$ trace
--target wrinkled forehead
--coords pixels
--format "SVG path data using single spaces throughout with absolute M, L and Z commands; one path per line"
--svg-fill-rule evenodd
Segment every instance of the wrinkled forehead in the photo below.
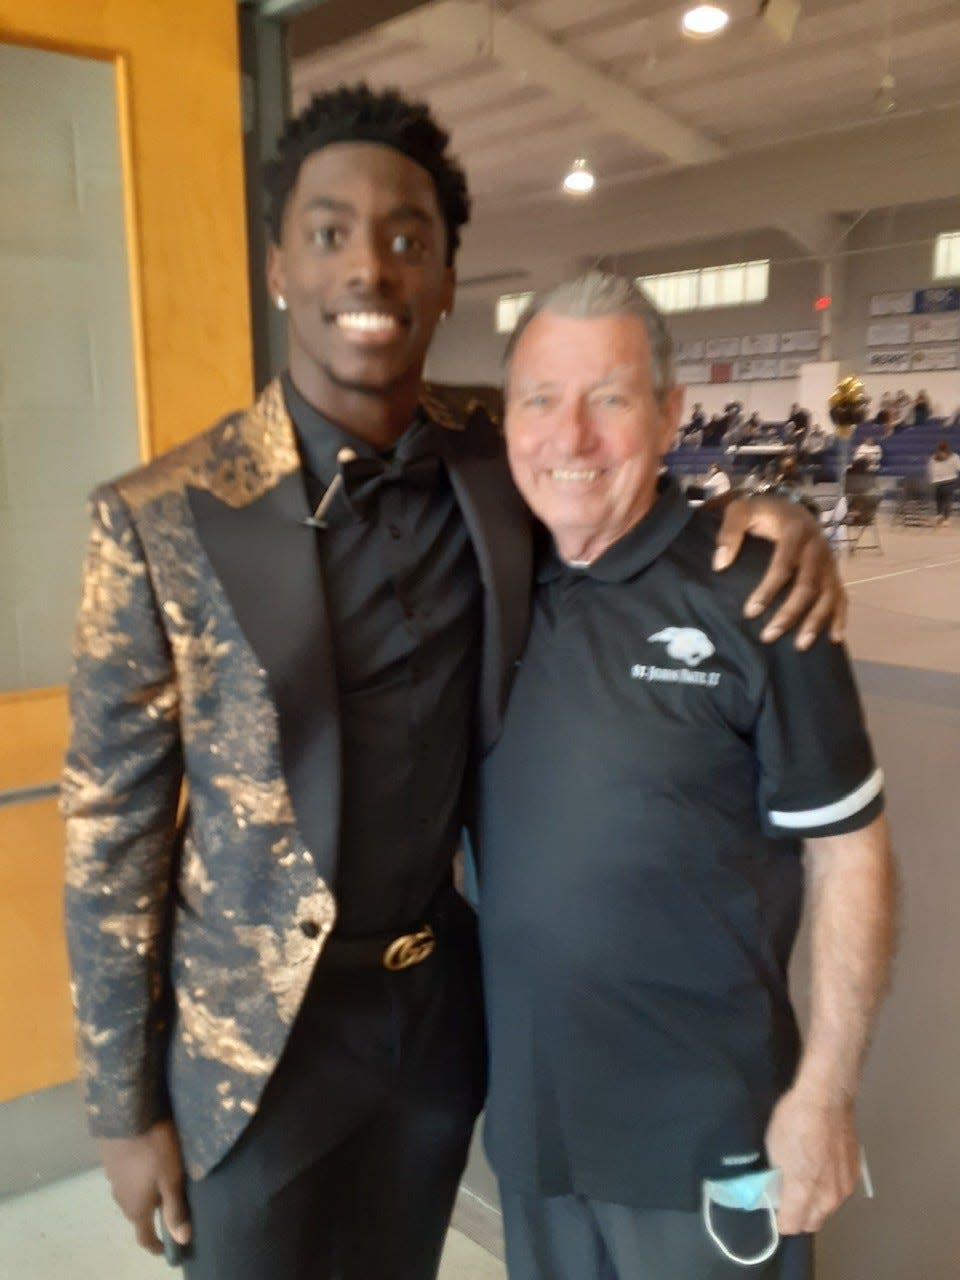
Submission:
M 642 385 L 651 381 L 651 348 L 645 325 L 640 317 L 627 313 L 590 317 L 567 316 L 544 310 L 532 319 L 521 334 L 512 352 L 507 371 L 508 391 L 544 382 L 571 388 L 614 382 Z

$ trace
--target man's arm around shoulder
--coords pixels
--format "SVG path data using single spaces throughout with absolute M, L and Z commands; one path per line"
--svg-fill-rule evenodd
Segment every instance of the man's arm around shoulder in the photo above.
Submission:
M 789 583 L 790 588 L 761 633 L 761 639 L 768 644 L 796 627 L 796 648 L 807 650 L 828 623 L 830 638 L 836 642 L 843 640 L 848 603 L 831 549 L 812 514 L 800 504 L 780 497 L 740 497 L 730 492 L 710 501 L 709 508 L 723 511 L 723 520 L 717 539 L 714 568 L 721 571 L 734 562 L 747 533 L 773 542 L 775 548 L 766 572 L 745 602 L 744 617 L 757 618 Z

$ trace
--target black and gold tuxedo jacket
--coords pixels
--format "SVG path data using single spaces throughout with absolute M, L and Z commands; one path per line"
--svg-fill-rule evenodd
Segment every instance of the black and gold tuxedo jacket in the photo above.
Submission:
M 92 1130 L 103 1137 L 138 1133 L 173 1109 L 191 1176 L 202 1176 L 228 1151 L 252 1115 L 283 1047 L 337 912 L 333 892 L 339 832 L 340 754 L 336 691 L 315 533 L 301 523 L 309 512 L 295 436 L 277 381 L 250 408 L 92 495 L 93 528 L 85 567 L 71 698 L 73 725 L 61 801 L 67 824 L 67 921 L 81 1066 Z M 510 483 L 493 412 L 464 389 L 427 387 L 422 407 L 442 427 L 447 468 L 475 548 L 484 587 L 484 642 L 478 728 L 481 745 L 495 737 L 510 675 L 526 638 L 531 568 L 529 517 Z

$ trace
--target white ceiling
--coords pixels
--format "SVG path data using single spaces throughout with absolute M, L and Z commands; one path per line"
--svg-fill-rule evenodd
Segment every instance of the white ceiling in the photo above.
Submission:
M 466 245 L 474 272 L 516 267 L 501 237 L 483 234 L 484 228 L 500 227 L 511 210 L 571 227 L 572 235 L 602 215 L 611 237 L 617 206 L 631 207 L 631 192 L 657 192 L 665 242 L 683 235 L 714 234 L 715 226 L 670 216 L 671 206 L 700 192 L 708 193 L 729 178 L 772 168 L 795 175 L 791 188 L 766 209 L 769 184 L 751 179 L 752 202 L 732 218 L 748 226 L 782 226 L 806 246 L 830 231 L 834 214 L 864 208 L 863 181 L 831 184 L 803 165 L 830 172 L 831 158 L 850 166 L 852 154 L 877 170 L 866 207 L 934 197 L 960 190 L 956 152 L 923 146 L 928 121 L 939 138 L 954 136 L 947 124 L 960 114 L 960 3 L 956 0 L 805 0 L 792 39 L 784 44 L 757 15 L 757 0 L 730 0 L 731 26 L 715 41 L 692 42 L 679 31 L 685 3 L 660 0 L 438 0 L 355 39 L 298 57 L 290 68 L 295 111 L 316 91 L 359 78 L 429 100 L 467 170 L 474 199 L 476 229 Z M 595 208 L 572 217 L 557 187 L 574 156 L 586 155 L 599 180 Z M 897 111 L 882 120 L 873 95 L 888 65 L 896 80 Z M 918 166 L 929 172 L 930 192 L 917 177 Z M 593 240 L 580 248 L 602 253 L 606 246 Z

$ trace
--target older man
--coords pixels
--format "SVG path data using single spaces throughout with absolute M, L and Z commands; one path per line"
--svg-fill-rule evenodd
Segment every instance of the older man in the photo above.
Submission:
M 755 1262 L 754 1275 L 785 1280 L 810 1275 L 810 1234 L 855 1188 L 860 1160 L 853 1106 L 871 1017 L 885 983 L 891 944 L 892 873 L 881 787 L 845 652 L 824 638 L 803 654 L 787 641 L 765 647 L 741 608 L 766 553 L 755 541 L 725 575 L 711 572 L 711 516 L 692 512 L 671 480 L 658 480 L 659 460 L 676 431 L 683 396 L 672 380 L 670 339 L 656 310 L 626 281 L 595 272 L 538 300 L 525 314 L 510 350 L 506 426 L 508 457 L 518 489 L 552 536 L 542 550 L 532 628 L 499 741 L 486 761 L 481 788 L 481 924 L 492 1053 L 486 1140 L 502 1188 L 509 1268 L 513 1280 L 719 1279 Z M 801 908 L 803 841 L 812 896 L 812 1016 L 802 1053 L 785 972 Z

